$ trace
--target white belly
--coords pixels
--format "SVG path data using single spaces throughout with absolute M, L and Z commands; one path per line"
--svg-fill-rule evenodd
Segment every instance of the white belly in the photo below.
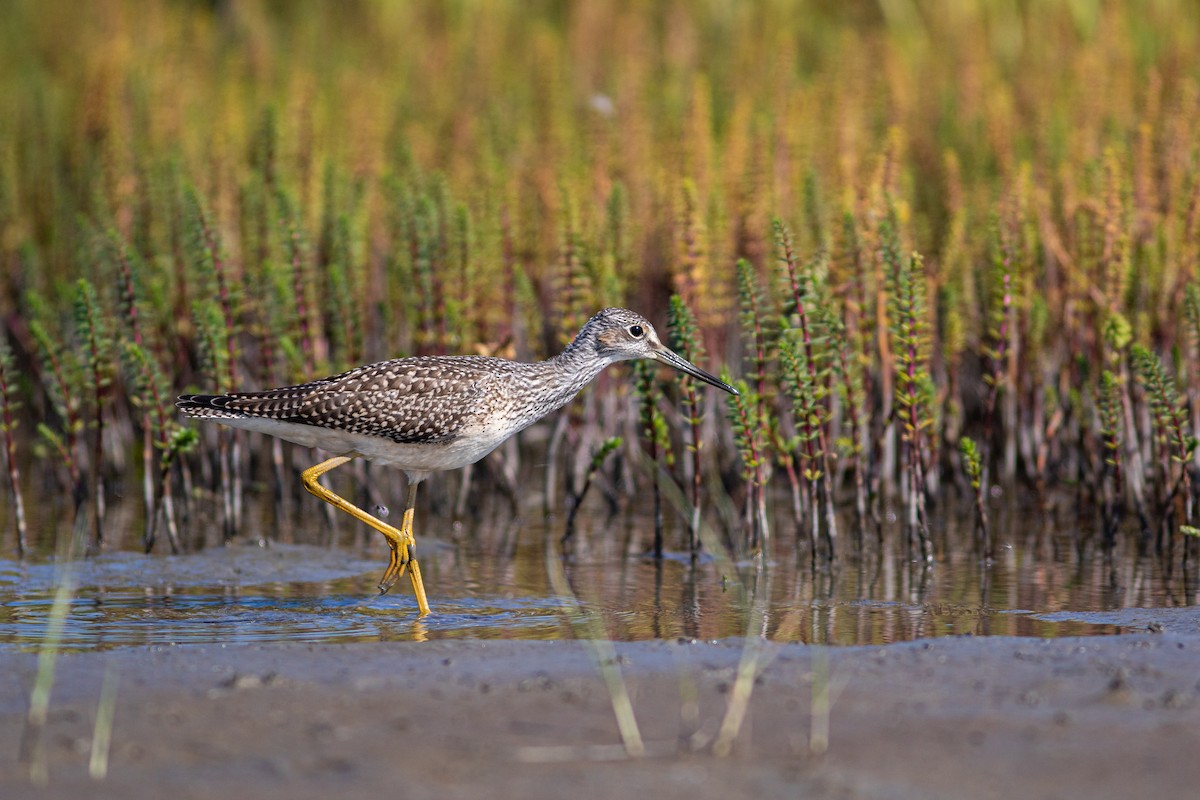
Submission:
M 335 455 L 356 456 L 400 469 L 410 473 L 424 473 L 458 469 L 478 461 L 497 447 L 511 435 L 511 429 L 501 430 L 499 425 L 491 425 L 471 431 L 448 443 L 420 444 L 399 443 L 380 437 L 353 433 L 327 428 L 256 417 L 238 418 L 211 418 L 213 422 L 259 432 L 305 446 L 319 448 Z

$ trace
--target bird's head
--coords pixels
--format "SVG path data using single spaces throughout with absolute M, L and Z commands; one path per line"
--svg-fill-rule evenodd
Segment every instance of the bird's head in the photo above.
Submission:
M 611 361 L 628 360 L 647 358 L 657 360 L 698 379 L 732 394 L 739 393 L 731 386 L 687 361 L 662 343 L 652 324 L 638 313 L 622 308 L 607 308 L 593 316 L 580 331 L 573 346 L 594 347 L 596 354 Z

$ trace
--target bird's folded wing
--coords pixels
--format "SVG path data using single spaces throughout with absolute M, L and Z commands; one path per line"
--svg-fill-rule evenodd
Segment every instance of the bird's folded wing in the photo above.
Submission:
M 289 391 L 290 397 L 270 398 L 263 392 L 252 402 L 249 395 L 231 402 L 229 406 L 253 413 L 249 405 L 278 405 L 274 417 L 283 421 L 320 426 L 366 435 L 384 437 L 400 443 L 436 443 L 453 441 L 477 412 L 492 373 L 465 359 L 441 360 L 407 359 L 403 362 L 387 362 L 358 369 L 334 378 L 309 384 L 306 392 L 297 397 L 294 388 Z

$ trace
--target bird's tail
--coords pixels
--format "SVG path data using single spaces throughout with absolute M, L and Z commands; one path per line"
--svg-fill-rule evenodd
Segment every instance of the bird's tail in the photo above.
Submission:
M 197 418 L 239 418 L 247 415 L 243 412 L 229 408 L 228 403 L 234 398 L 229 395 L 182 395 L 177 398 L 176 408 L 186 416 Z

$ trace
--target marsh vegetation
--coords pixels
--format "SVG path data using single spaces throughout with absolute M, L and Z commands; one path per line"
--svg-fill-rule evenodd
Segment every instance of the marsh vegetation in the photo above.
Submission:
M 997 496 L 1068 533 L 1080 559 L 1132 551 L 1159 559 L 1183 600 L 1195 592 L 1196 430 L 1200 417 L 1200 61 L 1200 12 L 1192 3 L 966 3 L 534 3 L 144 4 L 13 2 L 0 35 L 0 401 L 7 483 L 0 505 L 8 548 L 19 553 L 130 548 L 185 553 L 236 539 L 288 539 L 315 510 L 294 476 L 315 457 L 259 436 L 183 426 L 171 406 L 176 393 L 281 386 L 382 358 L 421 353 L 491 353 L 527 360 L 555 354 L 595 309 L 620 304 L 647 313 L 686 358 L 736 379 L 744 392 L 729 402 L 688 380 L 652 371 L 609 371 L 568 410 L 427 495 L 444 527 L 464 519 L 467 531 L 518 515 L 567 514 L 588 486 L 591 514 L 633 509 L 650 516 L 630 550 L 726 553 L 733 563 L 781 547 L 813 566 L 887 547 L 921 562 L 958 547 L 985 563 L 1008 534 L 994 530 Z M 361 466 L 353 482 L 370 507 L 401 495 L 398 475 Z M 940 516 L 972 513 L 973 536 L 939 540 Z

